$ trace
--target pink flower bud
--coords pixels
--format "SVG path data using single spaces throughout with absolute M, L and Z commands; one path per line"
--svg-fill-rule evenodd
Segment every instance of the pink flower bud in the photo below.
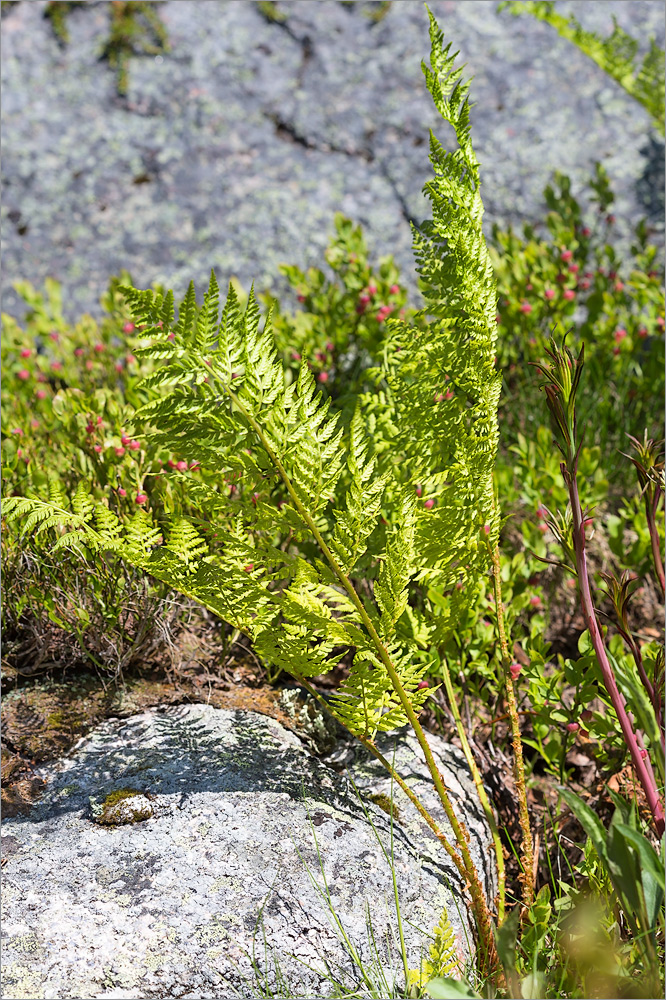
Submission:
M 95 431 L 95 425 L 90 422 L 86 425 L 86 430 L 87 434 L 92 435 Z
M 531 606 L 536 608 L 541 606 L 541 599 L 540 597 L 535 595 L 536 596 L 531 597 L 529 602 Z
M 571 289 L 567 289 L 562 293 L 565 300 L 571 301 L 575 299 L 575 291 Z
M 116 456 L 121 457 L 125 454 L 125 448 L 121 446 L 115 448 L 115 452 Z
M 134 332 L 135 327 L 133 323 L 132 322 L 128 322 L 124 324 L 122 329 L 124 333 L 129 334 L 133 332 Z
M 174 340 L 175 342 L 175 333 L 171 332 L 167 335 L 167 339 L 173 342 Z
M 390 287 L 389 292 L 389 294 L 394 295 L 398 295 L 400 292 L 400 286 L 396 284 L 394 284 Z
M 548 530 L 548 526 L 544 523 L 540 523 L 538 526 L 538 530 L 543 534 L 547 533 L 549 529 Z
M 613 348 L 613 352 L 612 352 L 615 357 L 619 356 L 621 352 L 621 350 L 619 346 L 617 346 Z
M 520 311 L 525 314 L 530 314 L 533 310 L 532 305 L 524 299 L 520 307 Z
M 584 238 L 588 238 L 591 234 L 591 229 L 588 227 L 583 227 L 581 231 L 581 233 Z
M 482 529 L 483 532 L 487 537 L 490 533 L 490 525 L 485 523 Z
M 129 442 L 129 446 L 130 450 L 140 450 L 141 446 L 140 442 L 134 439 Z
M 187 461 L 181 460 L 176 463 L 176 469 L 179 471 L 184 471 L 188 468 L 188 464 Z
M 94 447 L 94 449 L 97 453 L 101 453 L 102 451 L 102 446 L 98 444 L 97 443 Z
M 422 493 L 422 486 L 420 485 L 416 485 L 415 488 L 415 492 L 417 497 L 421 497 Z
M 509 669 L 512 680 L 516 680 L 520 674 L 522 669 L 521 665 L 517 661 L 513 661 L 510 666 Z
M 424 679 L 419 682 L 417 686 L 417 690 L 421 690 L 428 689 L 429 687 L 429 682 Z
M 122 434 L 121 439 L 121 441 L 123 445 L 127 445 L 129 444 L 131 439 L 125 434 Z
M 18 458 L 20 458 L 23 456 L 23 452 L 21 448 L 18 448 L 16 453 Z
M 58 331 L 51 331 L 49 334 L 49 338 L 56 343 L 58 343 L 60 339 L 60 337 Z
M 323 371 L 318 374 L 317 378 L 320 383 L 326 383 L 329 379 L 329 373 L 325 371 Z
M 115 370 L 119 373 L 123 372 L 124 367 L 122 363 L 123 362 L 116 362 L 114 366 Z
M 625 286 L 624 286 L 623 282 L 619 281 L 616 281 L 614 285 L 614 290 L 618 292 L 619 292 L 623 291 Z
M 31 421 L 31 427 L 33 430 L 37 429 L 40 425 L 38 420 L 34 419 L 32 420 Z
M 616 220 L 615 221 L 615 217 L 613 214 L 609 214 L 606 216 L 606 220 L 607 224 L 612 225 Z
M 662 316 L 658 316 L 656 320 L 656 324 L 660 329 L 664 329 L 665 323 L 664 317 Z
M 334 343 L 331 341 L 327 341 L 326 345 L 325 346 L 327 351 L 330 353 L 334 351 L 335 347 Z
M 127 494 L 125 489 L 121 487 L 121 488 L 118 489 L 118 493 L 121 497 L 125 497 Z
M 627 332 L 624 328 L 620 328 L 615 331 L 614 336 L 616 343 L 619 343 L 626 338 Z
M 252 572 L 254 568 L 254 564 L 252 563 L 248 563 L 244 568 L 244 572 L 248 573 Z
M 537 508 L 536 515 L 539 519 L 543 519 L 547 516 L 547 512 L 545 508 L 541 506 Z
M 554 290 L 550 288 L 546 288 L 544 292 L 544 295 L 547 300 L 551 300 L 553 299 L 555 295 L 555 291 Z
M 367 294 L 372 297 L 373 296 L 377 293 L 377 287 L 374 283 L 370 283 L 367 287 Z
M 100 426 L 103 424 L 103 419 L 101 415 L 98 415 L 97 418 L 97 425 Z
M 303 294 L 298 294 L 297 296 L 297 300 L 301 303 L 305 303 L 307 297 Z
M 433 508 L 435 504 L 435 500 L 434 498 L 430 498 L 425 500 L 424 505 L 425 509 L 429 510 Z
M 444 395 L 445 400 L 449 400 L 454 397 L 454 392 L 451 390 L 447 390 L 447 391 Z
M 139 492 L 135 499 L 135 503 L 141 505 L 145 504 L 148 498 L 146 494 Z
M 571 722 L 566 724 L 566 728 L 569 733 L 574 733 L 578 731 L 580 727 L 578 722 Z
M 25 359 L 31 356 L 31 350 L 27 348 L 25 348 L 20 351 L 20 357 Z
M 94 351 L 97 353 L 102 353 L 105 349 L 104 345 L 100 343 L 98 343 L 94 345 Z
M 640 326 L 637 331 L 637 336 L 641 339 L 645 339 L 648 335 L 648 331 L 644 326 Z
M 74 354 L 77 358 L 78 357 L 82 356 L 84 353 L 84 349 L 80 347 L 79 347 L 74 350 Z
M 580 282 L 580 287 L 583 291 L 587 291 L 590 287 L 591 282 L 587 279 L 585 279 Z
M 18 371 L 17 376 L 20 380 L 25 381 L 30 378 L 30 373 L 27 369 L 22 369 Z
M 593 713 L 590 709 L 586 709 L 581 712 L 580 718 L 583 722 L 587 724 L 593 720 Z
M 176 463 L 173 459 L 169 459 L 167 463 L 168 467 L 172 469 L 176 468 L 177 467 Z
M 22 436 L 23 432 L 22 428 L 13 428 L 11 433 L 18 436 Z
M 292 351 L 292 359 L 295 360 L 301 360 L 301 354 L 295 351 Z
M 568 272 L 575 274 L 577 274 L 579 270 L 579 265 L 575 263 L 568 266 Z
M 85 366 L 86 370 L 90 371 L 94 369 L 94 364 L 92 360 L 87 360 Z
M 443 393 L 439 393 L 434 396 L 434 402 L 437 403 L 442 402 L 444 399 L 444 395 Z
M 573 251 L 566 249 L 561 252 L 561 260 L 565 262 L 570 261 L 573 257 Z
M 640 753 L 641 757 L 643 760 L 647 759 L 648 755 L 648 753 L 646 749 L 641 749 Z
M 46 398 L 47 394 L 45 390 L 39 388 L 36 392 L 36 397 L 41 400 L 45 398 Z
M 128 365 L 136 363 L 136 358 L 131 354 L 127 354 L 125 360 Z

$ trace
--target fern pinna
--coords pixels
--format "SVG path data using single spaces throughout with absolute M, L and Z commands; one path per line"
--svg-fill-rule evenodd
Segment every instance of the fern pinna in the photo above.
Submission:
M 353 654 L 349 675 L 334 696 L 331 708 L 344 725 L 374 751 L 375 734 L 411 724 L 419 740 L 456 841 L 456 846 L 428 819 L 469 885 L 482 955 L 491 963 L 495 955 L 488 908 L 469 850 L 469 836 L 456 815 L 417 717 L 430 690 L 420 684 L 428 664 L 427 652 L 455 622 L 456 606 L 473 598 L 479 580 L 488 569 L 488 543 L 499 531 L 492 490 L 500 378 L 494 370 L 496 289 L 483 233 L 479 167 L 470 138 L 468 89 L 431 14 L 431 66 L 423 66 L 428 89 L 444 119 L 453 125 L 459 148 L 451 154 L 432 136 L 430 158 L 436 175 L 425 187 L 434 218 L 413 233 L 417 267 L 425 288 L 428 331 L 393 322 L 376 396 L 361 397 L 348 427 L 323 398 L 306 363 L 290 384 L 277 354 L 269 314 L 263 321 L 253 294 L 243 309 L 232 286 L 220 315 L 219 287 L 213 273 L 201 307 L 191 286 L 175 317 L 173 295 L 124 289 L 142 338 L 134 353 L 159 364 L 142 385 L 151 398 L 134 413 L 134 433 L 197 459 L 208 478 L 188 481 L 189 498 L 201 512 L 200 519 L 165 510 L 138 513 L 128 525 L 81 486 L 69 504 L 55 485 L 49 501 L 13 497 L 3 502 L 5 518 L 27 517 L 26 526 L 37 532 L 60 525 L 58 545 L 79 544 L 100 552 L 109 549 L 197 601 L 250 637 L 257 654 L 303 683 L 335 667 L 345 649 Z M 417 485 L 423 484 L 427 495 L 419 499 Z M 437 602 L 422 595 L 436 592 Z

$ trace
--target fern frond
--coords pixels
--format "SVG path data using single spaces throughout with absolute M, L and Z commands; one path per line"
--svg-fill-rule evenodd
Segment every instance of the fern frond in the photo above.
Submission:
M 567 38 L 598 65 L 644 107 L 651 116 L 655 125 L 663 132 L 665 121 L 665 79 L 664 52 L 656 43 L 654 38 L 650 38 L 650 46 L 640 65 L 637 58 L 639 42 L 622 29 L 613 14 L 613 32 L 605 38 L 584 29 L 573 15 L 564 16 L 556 12 L 553 0 L 510 0 L 499 5 L 498 10 L 506 8 L 514 15 L 529 13 L 537 19 L 550 24 L 562 37 Z

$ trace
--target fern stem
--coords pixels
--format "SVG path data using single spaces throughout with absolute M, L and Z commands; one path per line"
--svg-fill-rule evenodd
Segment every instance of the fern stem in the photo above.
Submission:
M 221 382 L 222 386 L 256 433 L 263 447 L 279 473 L 298 513 L 310 531 L 327 561 L 356 608 L 384 666 L 422 750 L 435 787 L 445 812 L 453 830 L 464 862 L 465 875 L 473 902 L 483 966 L 489 971 L 496 968 L 498 959 L 492 929 L 491 916 L 480 879 L 469 849 L 469 834 L 465 826 L 458 818 L 415 711 L 389 655 L 374 626 L 355 588 L 334 557 L 312 517 L 299 499 L 286 470 L 273 450 L 261 427 L 240 401 L 227 384 Z
M 505 898 L 506 876 L 503 849 L 495 817 L 465 730 L 455 697 L 448 664 L 445 658 L 440 655 L 440 662 L 444 682 L 451 712 L 453 716 L 466 760 L 470 769 L 479 798 L 491 831 L 496 857 L 498 877 L 497 920 L 498 925 L 503 922 L 505 915 Z
M 523 902 L 526 908 L 530 906 L 534 897 L 534 854 L 526 792 L 525 774 L 521 732 L 514 686 L 510 671 L 511 658 L 506 633 L 501 588 L 499 544 L 495 543 L 491 550 L 493 572 L 492 572 L 498 632 L 509 714 L 511 720 L 514 772 L 519 808 L 519 817 L 522 834 L 522 855 L 521 862 L 523 869 L 521 880 L 523 884 Z

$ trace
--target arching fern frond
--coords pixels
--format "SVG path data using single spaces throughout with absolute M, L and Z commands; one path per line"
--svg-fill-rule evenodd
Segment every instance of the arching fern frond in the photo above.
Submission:
M 665 53 L 656 43 L 654 38 L 650 39 L 649 49 L 639 64 L 638 58 L 639 42 L 620 27 L 614 15 L 612 33 L 605 38 L 584 29 L 573 15 L 565 16 L 557 13 L 551 0 L 510 0 L 499 4 L 498 11 L 507 8 L 514 15 L 528 13 L 554 27 L 561 36 L 571 41 L 607 73 L 648 111 L 657 127 L 663 134 L 665 122 Z

